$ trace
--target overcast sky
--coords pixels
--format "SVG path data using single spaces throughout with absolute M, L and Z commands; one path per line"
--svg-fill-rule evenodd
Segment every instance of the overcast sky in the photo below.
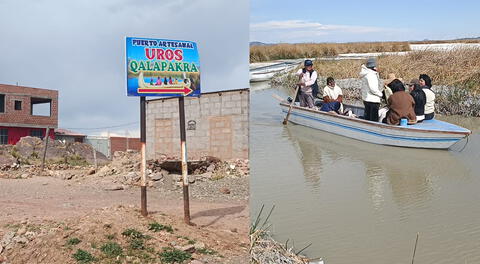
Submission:
M 350 0 L 334 1 L 314 1 L 302 2 L 287 0 L 251 0 L 251 41 L 259 41 L 271 43 L 285 42 L 289 43 L 308 42 L 344 42 L 367 41 L 398 41 L 432 39 L 448 39 L 480 36 L 480 20 L 477 15 L 480 8 L 480 1 L 422 0 L 384 1 L 377 0 L 365 1 Z
M 59 90 L 59 128 L 93 128 L 119 125 L 139 121 L 139 98 L 126 96 L 124 47 L 126 36 L 169 39 L 188 40 L 198 42 L 201 68 L 202 92 L 228 89 L 249 88 L 248 70 L 249 12 L 249 0 L 228 1 L 220 0 L 108 0 L 96 1 L 92 0 L 76 1 L 52 0 L 0 0 L 0 83 L 43 88 Z M 138 123 L 125 127 L 108 129 L 112 132 L 123 133 L 127 129 L 133 134 L 138 134 Z M 89 134 L 97 134 L 106 130 L 88 130 L 74 129 Z

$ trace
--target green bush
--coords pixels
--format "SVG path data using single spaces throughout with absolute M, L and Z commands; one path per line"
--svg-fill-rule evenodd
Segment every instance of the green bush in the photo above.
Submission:
M 89 252 L 80 249 L 79 248 L 75 254 L 73 254 L 73 258 L 79 263 L 85 264 L 83 263 L 89 263 L 96 260 Z
M 187 252 L 180 250 L 172 248 L 163 248 L 163 252 L 159 253 L 162 262 L 165 263 L 182 263 L 187 260 L 191 260 L 191 254 Z
M 108 257 L 115 257 L 120 255 L 124 252 L 123 251 L 119 244 L 114 242 L 110 242 L 105 244 L 101 247 L 101 251 Z
M 67 245 L 76 245 L 80 243 L 81 241 L 80 239 L 76 238 L 72 238 L 67 241 Z
M 195 251 L 201 254 L 209 255 L 213 255 L 217 253 L 215 250 L 206 248 L 202 248 L 198 249 Z
M 130 242 L 130 248 L 134 250 L 141 250 L 145 249 L 145 247 L 144 240 L 142 239 L 132 239 Z
M 164 230 L 170 233 L 173 233 L 173 228 L 169 225 L 164 225 L 157 223 L 159 222 L 149 223 L 149 230 L 156 232 L 162 231 Z
M 122 233 L 123 236 L 129 237 L 133 239 L 142 239 L 146 238 L 146 236 L 142 234 L 142 233 L 135 229 L 132 228 L 124 230 Z

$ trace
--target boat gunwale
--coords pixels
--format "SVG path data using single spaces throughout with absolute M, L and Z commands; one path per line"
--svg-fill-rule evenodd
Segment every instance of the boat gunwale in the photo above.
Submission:
M 453 131 L 437 130 L 413 128 L 406 127 L 400 126 L 395 126 L 367 120 L 349 117 L 341 115 L 331 113 L 302 107 L 294 105 L 291 107 L 299 110 L 328 116 L 336 118 L 340 118 L 345 120 L 354 122 L 373 126 L 388 129 L 404 131 L 423 133 L 435 133 L 446 134 L 459 135 L 468 136 L 473 133 L 469 130 L 467 131 L 469 132 Z M 280 105 L 287 107 L 291 106 L 285 102 L 280 102 Z

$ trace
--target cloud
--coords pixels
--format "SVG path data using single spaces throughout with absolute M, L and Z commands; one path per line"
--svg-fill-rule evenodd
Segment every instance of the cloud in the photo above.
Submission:
M 316 22 L 301 20 L 285 20 L 281 21 L 269 21 L 250 24 L 250 40 L 254 40 L 270 42 L 302 42 L 328 40 L 327 37 L 332 36 L 337 38 L 340 36 L 347 36 L 367 34 L 371 35 L 378 33 L 388 33 L 394 31 L 398 31 L 398 29 L 393 29 L 378 27 L 361 26 L 343 25 L 323 24 Z M 332 41 L 331 37 L 328 41 Z
M 189 40 L 197 42 L 199 49 L 202 74 L 202 91 L 244 88 L 248 87 L 248 69 L 249 1 L 198 0 L 166 0 L 162 1 L 150 0 L 107 0 L 99 1 L 91 0 L 79 1 L 45 0 L 32 1 L 22 0 L 1 0 L 0 5 L 0 48 L 3 52 L 0 62 L 0 83 L 14 84 L 18 81 L 20 85 L 59 90 L 59 126 L 66 128 L 87 128 L 113 126 L 139 120 L 139 98 L 126 97 L 124 45 L 126 36 Z M 120 128 L 121 134 L 126 129 L 136 128 Z M 89 133 L 90 129 L 78 132 Z

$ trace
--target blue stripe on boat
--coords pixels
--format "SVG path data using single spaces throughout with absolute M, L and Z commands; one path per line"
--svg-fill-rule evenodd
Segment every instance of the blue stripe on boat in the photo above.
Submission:
M 324 120 L 314 117 L 302 114 L 292 111 L 291 114 L 297 116 L 309 119 L 336 126 L 351 130 L 382 137 L 393 139 L 402 140 L 414 141 L 437 142 L 451 142 L 449 141 L 455 142 L 462 139 L 463 138 L 440 138 L 436 137 L 434 138 L 427 138 L 407 137 L 395 136 L 382 134 L 359 128 L 348 126 L 341 124 L 329 121 Z M 288 111 L 282 109 L 282 112 L 287 113 Z

